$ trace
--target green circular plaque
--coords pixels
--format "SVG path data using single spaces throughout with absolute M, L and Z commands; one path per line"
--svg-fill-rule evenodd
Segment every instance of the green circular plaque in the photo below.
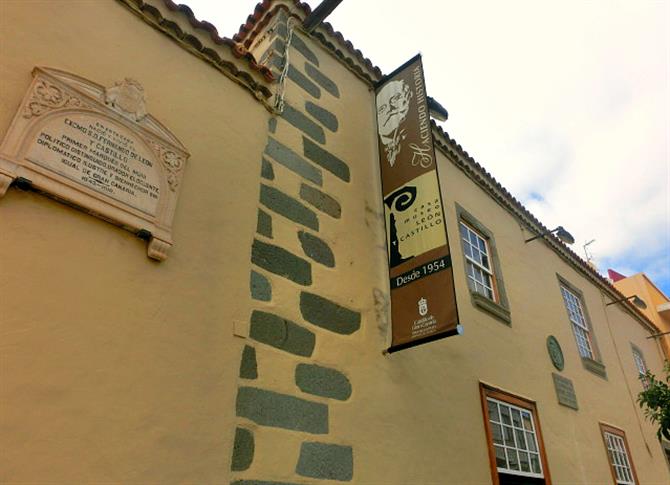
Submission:
M 564 357 L 559 343 L 555 337 L 550 335 L 547 339 L 547 349 L 552 363 L 557 370 L 562 371 L 564 368 Z

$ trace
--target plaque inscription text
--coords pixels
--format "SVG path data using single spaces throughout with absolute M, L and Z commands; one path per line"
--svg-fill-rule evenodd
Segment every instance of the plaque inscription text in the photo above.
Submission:
M 140 140 L 125 128 L 112 121 L 81 114 L 71 114 L 52 118 L 42 127 L 27 155 L 33 162 L 73 180 L 78 181 L 98 192 L 125 203 L 150 215 L 156 215 L 157 204 L 160 196 L 160 182 L 154 169 L 155 157 Z
M 144 89 L 138 81 L 128 78 L 109 87 L 102 86 L 73 74 L 54 69 L 37 67 L 33 71 L 33 80 L 0 146 L 0 198 L 14 181 L 19 179 L 23 187 L 29 186 L 135 233 L 148 241 L 147 255 L 152 259 L 164 260 L 172 243 L 172 224 L 184 169 L 189 154 L 176 137 L 146 110 Z

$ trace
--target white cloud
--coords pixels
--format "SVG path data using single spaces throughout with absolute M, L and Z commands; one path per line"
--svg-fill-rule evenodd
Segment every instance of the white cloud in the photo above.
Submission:
M 649 1 L 570 1 L 560 2 L 517 0 L 513 2 L 442 0 L 388 0 L 381 3 L 345 0 L 328 20 L 387 73 L 421 50 L 424 57 L 428 91 L 449 109 L 450 119 L 442 126 L 548 226 L 564 225 L 577 237 L 576 252 L 582 254 L 581 244 L 595 237 L 597 241 L 590 247 L 602 264 L 652 273 L 663 279 L 661 286 L 670 290 L 670 271 L 658 268 L 670 265 L 670 157 L 668 151 L 670 132 L 670 3 Z M 231 36 L 253 10 L 256 0 L 219 3 L 189 0 L 198 17 L 210 20 Z M 312 8 L 321 2 L 311 0 Z

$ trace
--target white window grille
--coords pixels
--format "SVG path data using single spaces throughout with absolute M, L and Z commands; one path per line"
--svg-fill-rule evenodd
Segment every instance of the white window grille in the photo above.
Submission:
M 466 260 L 466 265 L 468 284 L 472 290 L 494 301 L 497 299 L 494 287 L 494 275 L 492 267 L 491 255 L 487 240 L 463 222 L 460 222 L 460 234 L 462 239 L 464 252 Z
M 544 478 L 541 461 L 539 445 L 537 439 L 533 415 L 531 411 L 502 401 L 487 397 L 488 413 L 488 418 L 490 422 L 497 469 L 500 472 L 523 476 L 540 478 Z
M 624 439 L 620 436 L 608 432 L 604 432 L 605 442 L 606 442 L 609 459 L 616 476 L 617 485 L 635 485 L 632 469 L 625 445 Z
M 579 353 L 583 357 L 594 359 L 594 354 L 592 346 L 590 333 L 580 298 L 564 286 L 561 286 L 561 291 L 563 298 L 573 329 L 577 342 Z
M 633 347 L 633 356 L 636 367 L 638 371 L 639 376 L 642 382 L 645 389 L 647 389 L 648 385 L 647 378 L 646 380 L 647 367 L 643 357 L 639 350 Z

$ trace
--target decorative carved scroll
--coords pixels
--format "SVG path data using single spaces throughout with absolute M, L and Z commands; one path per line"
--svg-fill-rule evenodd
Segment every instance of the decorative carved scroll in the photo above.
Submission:
M 50 68 L 34 68 L 32 82 L 0 147 L 0 198 L 4 195 L 13 180 L 22 177 L 38 190 L 136 233 L 140 233 L 149 240 L 148 257 L 164 261 L 172 244 L 172 223 L 183 173 L 189 154 L 173 134 L 147 113 L 145 91 L 138 81 L 127 78 L 107 88 L 72 74 Z

